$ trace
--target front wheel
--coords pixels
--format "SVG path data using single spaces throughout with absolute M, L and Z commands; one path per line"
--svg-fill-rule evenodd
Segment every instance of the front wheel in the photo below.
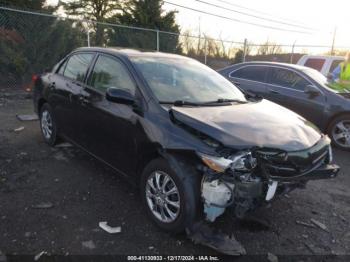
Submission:
M 198 198 L 199 197 L 197 187 L 198 187 L 194 173 L 191 174 L 183 172 L 180 169 L 175 171 L 168 163 L 165 159 L 158 158 L 152 161 L 147 165 L 142 174 L 140 188 L 142 200 L 147 213 L 150 217 L 158 226 L 164 230 L 177 233 L 185 230 L 185 228 L 191 226 L 197 216 Z M 188 168 L 187 171 L 192 172 Z
M 57 126 L 54 118 L 53 113 L 51 106 L 47 103 L 46 103 L 41 107 L 40 112 L 40 122 L 41 132 L 46 143 L 47 143 L 52 146 L 53 146 L 57 143 L 58 139 L 57 134 Z
M 328 133 L 334 145 L 339 148 L 345 150 L 350 150 L 350 115 L 344 115 L 334 119 L 331 123 L 329 127 Z

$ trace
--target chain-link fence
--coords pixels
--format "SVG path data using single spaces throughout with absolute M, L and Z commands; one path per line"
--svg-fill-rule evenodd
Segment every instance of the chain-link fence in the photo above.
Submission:
M 125 47 L 146 50 L 154 50 L 185 55 L 196 59 L 215 69 L 221 68 L 234 63 L 253 60 L 263 60 L 296 63 L 302 54 L 309 53 L 312 48 L 317 53 L 323 54 L 331 50 L 331 47 L 304 46 L 295 44 L 289 45 L 279 45 L 271 43 L 257 45 L 246 40 L 242 41 L 231 41 L 214 39 L 207 36 L 194 36 L 189 33 L 178 34 L 151 29 L 85 20 L 74 19 L 43 13 L 29 11 L 0 6 L 0 88 L 26 87 L 30 84 L 32 75 L 50 68 L 58 61 L 75 48 L 83 46 Z

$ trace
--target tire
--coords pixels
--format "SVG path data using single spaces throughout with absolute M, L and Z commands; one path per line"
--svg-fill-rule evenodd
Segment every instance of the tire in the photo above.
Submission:
M 53 146 L 58 143 L 57 126 L 53 113 L 53 111 L 51 107 L 48 103 L 46 103 L 40 108 L 40 112 L 39 115 L 41 132 L 45 142 L 51 146 Z
M 337 117 L 331 122 L 327 131 L 328 134 L 331 139 L 334 146 L 340 149 L 350 151 L 350 114 L 346 114 L 348 115 L 344 115 Z
M 200 193 L 199 188 L 200 184 L 197 178 L 196 172 L 191 168 L 183 163 L 182 164 L 176 161 L 172 161 L 172 168 L 169 164 L 168 161 L 162 158 L 158 158 L 151 161 L 145 168 L 141 177 L 140 190 L 142 201 L 148 215 L 153 221 L 157 225 L 162 229 L 169 232 L 176 233 L 183 232 L 186 228 L 191 226 L 194 222 L 199 213 L 198 209 L 200 201 Z M 163 205 L 164 215 L 169 220 L 165 222 L 161 215 L 160 207 L 162 204 L 162 196 L 157 197 L 153 193 L 152 197 L 148 197 L 149 192 L 155 193 L 149 182 L 153 181 L 153 187 L 157 188 L 156 181 L 157 173 L 159 176 L 159 184 L 162 186 L 166 176 L 168 176 L 168 181 L 165 185 L 164 192 L 174 191 L 172 183 L 175 185 L 178 193 L 178 198 L 176 192 L 164 197 L 168 200 L 163 199 Z M 170 204 L 164 204 L 167 200 L 180 204 L 178 209 Z M 169 209 L 173 214 L 177 212 L 175 218 L 170 216 Z M 152 212 L 152 202 L 155 207 Z

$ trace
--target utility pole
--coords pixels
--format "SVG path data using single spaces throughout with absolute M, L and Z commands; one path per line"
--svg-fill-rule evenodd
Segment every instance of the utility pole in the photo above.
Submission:
M 335 41 L 336 37 L 337 27 L 335 27 L 333 37 L 331 51 L 331 55 L 334 55 L 334 51 Z

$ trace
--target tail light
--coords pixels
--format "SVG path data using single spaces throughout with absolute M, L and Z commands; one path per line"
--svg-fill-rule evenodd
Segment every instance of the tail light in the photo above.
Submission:
M 38 75 L 34 74 L 33 76 L 32 74 L 32 82 L 35 83 L 38 79 L 39 78 Z

